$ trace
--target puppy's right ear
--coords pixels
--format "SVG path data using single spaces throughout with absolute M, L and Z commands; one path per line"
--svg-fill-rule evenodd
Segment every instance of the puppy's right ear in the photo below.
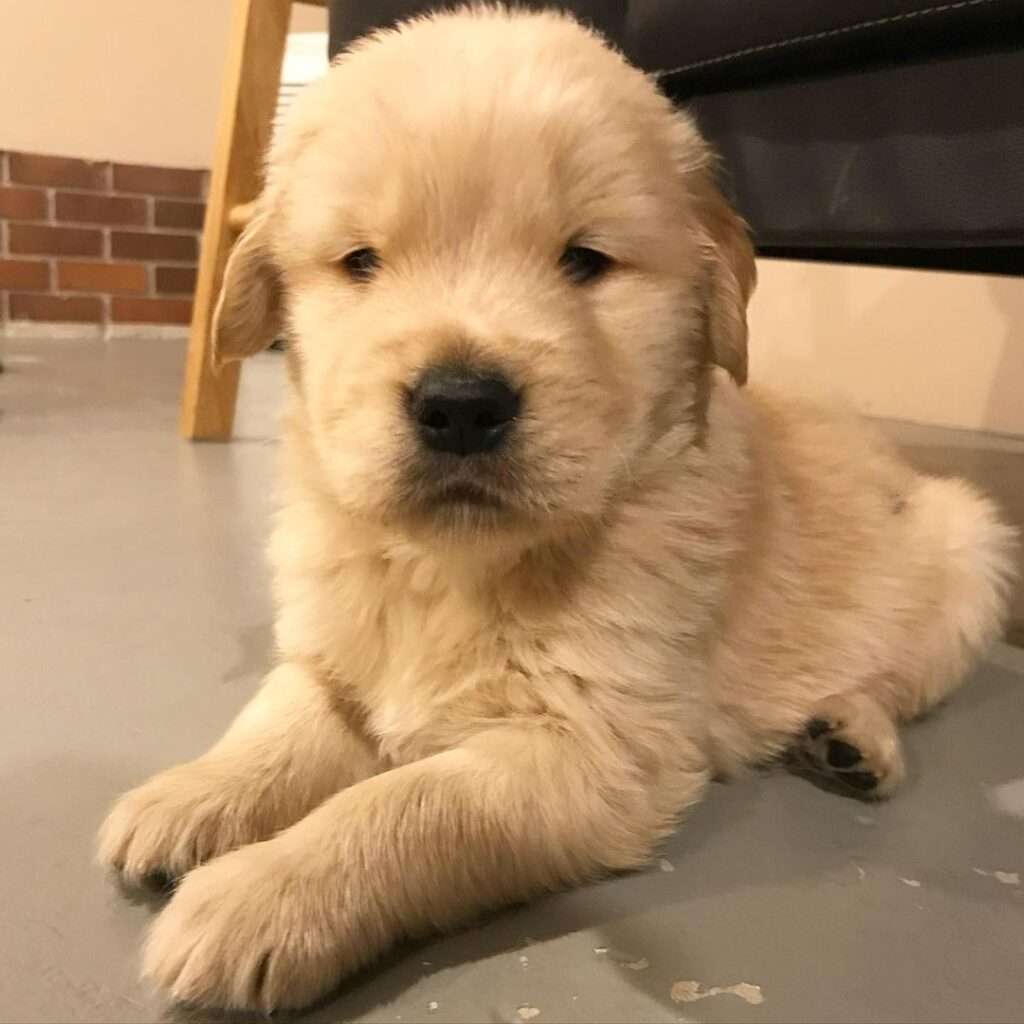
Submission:
M 279 334 L 283 323 L 281 286 L 279 276 L 271 261 L 267 244 L 265 215 L 257 214 L 249 223 L 235 244 L 227 262 L 221 292 L 214 316 L 212 328 L 214 360 L 219 364 L 254 354 L 270 346 Z

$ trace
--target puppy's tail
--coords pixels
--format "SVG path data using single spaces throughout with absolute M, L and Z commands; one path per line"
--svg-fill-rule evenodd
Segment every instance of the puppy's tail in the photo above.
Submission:
M 989 644 L 999 637 L 1004 626 L 1009 594 L 1016 575 L 1017 532 L 1002 522 L 995 505 L 963 480 L 923 477 L 911 496 L 908 509 L 914 517 L 916 529 L 941 567 L 938 578 L 941 589 L 936 601 L 937 621 L 932 623 L 929 640 L 937 649 L 919 652 L 936 673 L 927 685 L 933 703 L 955 687 Z

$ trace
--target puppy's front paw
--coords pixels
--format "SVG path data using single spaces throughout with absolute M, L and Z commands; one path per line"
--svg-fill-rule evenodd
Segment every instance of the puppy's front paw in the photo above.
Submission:
M 98 861 L 115 870 L 130 884 L 164 887 L 204 861 L 235 847 L 261 839 L 258 810 L 252 792 L 243 791 L 222 773 L 198 760 L 161 773 L 118 799 L 102 826 L 98 838 Z
M 308 867 L 316 851 L 305 858 L 284 850 L 278 841 L 272 840 L 233 851 L 189 873 L 153 927 L 145 950 L 143 973 L 176 1001 L 200 1008 L 266 1011 L 303 1008 L 328 993 L 343 976 L 369 958 L 370 946 L 351 927 L 343 905 L 345 890 L 337 878 L 325 885 Z
M 866 798 L 882 798 L 891 795 L 906 775 L 898 733 L 894 723 L 867 693 L 853 691 L 849 693 L 831 695 L 817 703 L 797 745 L 797 750 L 805 766 L 836 784 L 848 794 Z

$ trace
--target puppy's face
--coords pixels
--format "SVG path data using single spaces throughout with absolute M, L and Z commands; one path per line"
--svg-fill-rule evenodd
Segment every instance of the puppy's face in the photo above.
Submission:
M 693 130 L 641 75 L 573 22 L 553 15 L 511 15 L 490 10 L 419 21 L 361 44 L 306 93 L 275 150 L 257 215 L 233 254 L 218 315 L 217 342 L 222 357 L 244 355 L 272 339 L 278 308 L 286 315 L 292 341 L 293 379 L 323 473 L 343 507 L 410 532 L 474 534 L 551 531 L 595 515 L 653 449 L 685 445 L 698 434 L 704 374 L 710 362 L 720 362 L 741 381 L 745 373 L 744 308 L 753 266 L 741 228 L 707 183 L 707 153 Z

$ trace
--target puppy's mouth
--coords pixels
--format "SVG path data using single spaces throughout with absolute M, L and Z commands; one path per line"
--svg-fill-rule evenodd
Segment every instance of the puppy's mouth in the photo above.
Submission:
M 427 503 L 439 509 L 462 506 L 473 508 L 499 510 L 506 508 L 505 502 L 492 491 L 476 483 L 462 482 L 443 483 L 427 498 Z

